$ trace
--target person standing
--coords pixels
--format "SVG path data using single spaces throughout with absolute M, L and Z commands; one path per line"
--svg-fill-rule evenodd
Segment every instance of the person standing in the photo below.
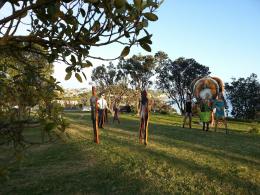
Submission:
M 210 104 L 209 95 L 206 95 L 206 98 L 201 101 L 200 110 L 201 110 L 200 115 L 201 122 L 203 122 L 203 132 L 204 130 L 208 131 L 209 129 L 209 125 L 211 118 L 211 109 Z
M 149 99 L 147 97 L 147 93 L 145 89 L 141 94 L 141 100 L 139 104 L 140 114 L 140 122 L 139 137 L 139 141 L 141 144 L 143 139 L 146 146 L 148 142 L 148 131 L 149 113 Z
M 116 101 L 115 102 L 113 106 L 114 117 L 113 118 L 113 124 L 116 119 L 120 125 L 120 123 L 118 113 L 119 113 L 119 109 L 118 109 Z
M 96 91 L 95 87 L 92 87 L 92 95 L 90 99 L 91 114 L 91 118 L 93 126 L 94 138 L 94 142 L 99 143 L 98 125 L 98 103 L 97 105 L 98 98 L 96 96 Z
M 100 128 L 104 128 L 104 124 L 105 110 L 105 109 L 109 108 L 107 106 L 107 101 L 105 100 L 105 96 L 106 95 L 102 94 L 100 99 L 98 101 L 98 109 L 99 107 L 98 111 L 99 115 L 98 125 Z
M 192 100 L 190 92 L 189 94 L 188 92 L 186 96 L 185 107 L 185 114 L 183 122 L 183 127 L 182 125 L 183 129 L 185 127 L 186 119 L 189 118 L 189 128 L 191 128 L 192 116 Z
M 221 92 L 217 97 L 213 104 L 213 108 L 214 107 L 216 111 L 215 112 L 215 131 L 216 131 L 218 127 L 218 123 L 221 119 L 222 120 L 225 126 L 226 132 L 227 134 L 227 123 L 225 117 L 225 111 L 226 103 L 222 94 Z

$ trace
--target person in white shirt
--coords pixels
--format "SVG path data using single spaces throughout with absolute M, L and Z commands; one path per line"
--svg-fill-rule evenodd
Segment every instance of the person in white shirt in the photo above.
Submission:
M 105 109 L 108 108 L 107 103 L 106 99 L 105 101 L 105 96 L 106 95 L 102 94 L 100 99 L 98 101 L 98 106 L 99 110 L 98 108 L 99 115 L 98 120 L 99 120 L 98 122 L 98 126 L 101 128 L 103 128 L 104 124 L 104 119 Z

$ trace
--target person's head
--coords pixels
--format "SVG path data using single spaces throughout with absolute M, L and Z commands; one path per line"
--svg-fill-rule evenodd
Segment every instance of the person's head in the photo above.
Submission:
M 223 97 L 223 93 L 221 91 L 217 96 L 216 98 L 219 100 L 221 100 L 225 97 Z
M 101 98 L 104 99 L 105 98 L 105 94 L 101 94 Z

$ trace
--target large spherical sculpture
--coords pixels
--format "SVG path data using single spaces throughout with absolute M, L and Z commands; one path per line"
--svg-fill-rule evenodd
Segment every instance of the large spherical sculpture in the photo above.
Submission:
M 208 96 L 209 99 L 215 99 L 217 95 L 221 92 L 224 92 L 224 85 L 221 79 L 217 77 L 202 77 L 204 78 L 199 78 L 194 80 L 191 84 L 191 90 L 196 99 L 204 99 Z

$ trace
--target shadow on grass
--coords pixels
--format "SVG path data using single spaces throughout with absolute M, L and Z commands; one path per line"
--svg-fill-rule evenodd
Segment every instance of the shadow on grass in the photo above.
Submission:
M 223 184 L 227 183 L 231 185 L 235 188 L 237 187 L 245 189 L 249 194 L 253 193 L 254 194 L 258 194 L 260 191 L 260 185 L 258 185 L 249 181 L 245 180 L 241 178 L 235 173 L 227 173 L 219 172 L 219 171 L 208 166 L 202 166 L 191 160 L 177 158 L 176 156 L 165 153 L 157 150 L 153 148 L 149 148 L 149 146 L 146 147 L 142 145 L 137 145 L 132 142 L 129 143 L 127 140 L 121 140 L 108 136 L 106 137 L 106 142 L 109 142 L 122 147 L 129 147 L 129 150 L 134 151 L 137 153 L 142 153 L 142 155 L 155 159 L 162 161 L 166 161 L 169 164 L 177 168 L 179 168 L 183 170 L 188 170 L 192 172 L 190 173 L 202 173 L 207 176 L 207 177 L 209 181 L 218 180 L 219 183 Z M 128 158 L 123 155 L 125 154 L 118 153 L 119 156 L 126 161 L 128 161 Z M 107 150 L 111 150 L 108 147 Z M 110 152 L 114 152 L 112 149 Z
M 178 147 L 182 147 L 196 152 L 209 153 L 222 158 L 223 156 L 228 158 L 232 160 L 239 161 L 248 162 L 253 164 L 259 168 L 260 150 L 260 136 L 253 134 L 248 134 L 230 130 L 230 132 L 227 136 L 224 132 L 213 132 L 212 130 L 209 132 L 205 132 L 200 129 L 190 129 L 182 128 L 175 126 L 171 124 L 169 125 L 157 124 L 154 122 L 150 122 L 149 129 L 149 141 L 152 142 L 154 141 L 162 144 L 175 145 Z M 119 128 L 122 130 L 132 134 L 138 139 L 138 133 L 139 125 L 138 120 L 134 119 L 129 119 L 122 116 L 121 124 L 113 123 L 106 124 L 105 128 Z M 79 122 L 79 116 L 73 113 L 69 116 L 72 121 L 79 124 L 84 125 L 91 126 L 90 115 L 85 115 Z M 116 133 L 121 133 L 117 131 Z M 252 160 L 257 159 L 259 160 Z
M 257 170 L 260 170 L 260 164 L 259 160 L 257 160 L 255 155 L 253 159 L 252 156 L 241 155 L 242 152 L 238 153 L 235 153 L 231 152 L 221 149 L 216 149 L 216 147 L 206 147 L 202 146 L 204 145 L 191 143 L 187 141 L 181 141 L 178 139 L 169 138 L 164 136 L 156 136 L 150 135 L 149 143 L 159 143 L 163 145 L 171 147 L 175 147 L 179 149 L 183 149 L 191 151 L 195 153 L 207 155 L 211 155 L 220 159 L 227 159 L 236 162 L 244 163 L 245 164 L 249 163 L 254 166 Z M 136 133 L 130 132 L 122 132 L 116 131 L 111 128 L 111 129 L 108 130 L 111 134 L 123 136 L 127 139 L 131 140 L 133 139 L 138 140 L 138 136 Z M 249 152 L 252 150 L 256 150 L 256 152 L 258 152 L 256 148 L 255 146 L 255 148 L 251 148 Z M 244 149 L 242 148 L 237 148 L 242 150 Z
M 88 139 L 86 140 L 80 140 L 67 144 L 55 145 L 49 148 L 44 149 L 40 152 L 35 153 L 23 163 L 23 170 L 16 170 L 11 176 L 9 181 L 5 182 L 5 186 L 0 188 L 0 194 L 63 194 L 63 193 L 68 194 L 116 194 L 131 194 L 142 193 L 143 189 L 149 186 L 151 184 L 145 182 L 141 177 L 131 177 L 126 171 L 122 169 L 118 163 L 114 163 L 106 159 L 107 156 L 100 155 L 103 149 L 98 145 L 90 143 Z
M 200 145 L 205 148 L 209 148 L 213 151 L 214 150 L 221 150 L 224 152 L 237 154 L 243 156 L 260 159 L 260 150 L 258 149 L 260 146 L 260 136 L 256 134 L 248 134 L 230 130 L 230 133 L 227 135 L 222 131 L 215 132 L 212 130 L 209 132 L 202 131 L 201 129 L 187 129 L 172 125 L 157 124 L 153 122 L 150 122 L 149 129 L 149 137 L 154 141 L 158 141 L 163 144 L 164 143 L 173 144 L 177 142 L 175 140 L 189 143 L 193 145 Z M 138 132 L 139 124 L 132 123 L 132 120 L 124 119 L 121 125 L 111 125 L 111 127 L 117 127 L 125 131 L 132 132 Z M 162 137 L 158 139 L 154 137 Z

